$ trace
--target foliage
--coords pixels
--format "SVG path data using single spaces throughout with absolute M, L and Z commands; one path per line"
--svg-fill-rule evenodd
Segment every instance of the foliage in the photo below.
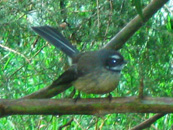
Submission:
M 36 91 L 48 85 L 62 73 L 67 67 L 67 57 L 50 45 L 47 45 L 45 41 L 39 37 L 31 30 L 31 26 L 43 25 L 47 24 L 53 26 L 58 27 L 65 36 L 80 50 L 95 50 L 102 47 L 105 44 L 132 19 L 137 14 L 132 5 L 136 5 L 135 4 L 125 0 L 107 1 L 102 0 L 98 1 L 75 0 L 71 1 L 62 1 L 44 0 L 40 1 L 18 0 L 10 1 L 12 0 L 2 0 L 0 3 L 0 44 L 9 48 L 0 47 L 0 97 L 7 99 L 16 99 Z M 136 96 L 138 93 L 139 84 L 142 78 L 144 82 L 144 94 L 149 96 L 162 97 L 172 97 L 173 93 L 172 76 L 172 62 L 173 25 L 171 13 L 167 9 L 163 8 L 148 21 L 146 25 L 139 30 L 124 46 L 120 51 L 128 62 L 127 66 L 124 68 L 118 89 L 112 92 L 112 96 Z M 112 114 L 104 116 L 66 115 L 62 116 L 13 116 L 0 119 L 0 129 L 52 129 L 56 129 L 65 124 L 70 120 L 73 119 L 71 125 L 66 127 L 68 129 L 109 129 L 128 129 L 153 116 L 153 114 L 138 114 L 128 113 L 126 114 Z M 151 129 L 159 128 L 160 129 L 167 130 L 171 128 L 173 116 L 172 114 L 168 114 L 152 125 Z M 67 96 L 71 93 L 72 89 L 70 89 L 65 92 L 57 96 L 56 98 L 63 98 Z M 100 97 L 100 95 L 89 95 L 83 94 L 82 97 Z M 145 1 L 141 5 L 137 4 L 139 11 L 139 6 L 144 6 L 149 3 Z M 60 27 L 64 22 L 68 23 L 66 27 Z

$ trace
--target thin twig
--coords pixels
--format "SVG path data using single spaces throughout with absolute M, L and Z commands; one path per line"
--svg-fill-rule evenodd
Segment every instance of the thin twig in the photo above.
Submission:
M 19 52 L 16 51 L 8 47 L 1 44 L 0 43 L 0 47 L 4 48 L 4 49 L 14 53 L 21 56 L 21 57 L 25 58 L 28 63 L 30 63 L 30 59 L 29 59 L 24 55 Z
M 141 77 L 140 82 L 139 93 L 138 98 L 141 99 L 143 98 L 143 93 L 144 85 L 144 81 L 143 77 Z
M 71 125 L 71 124 L 73 120 L 73 118 L 71 118 L 67 123 L 59 127 L 58 130 L 62 130 L 63 128 L 68 126 Z

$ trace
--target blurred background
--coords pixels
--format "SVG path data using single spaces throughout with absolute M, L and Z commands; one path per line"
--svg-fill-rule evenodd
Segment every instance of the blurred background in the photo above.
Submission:
M 32 31 L 31 26 L 49 25 L 58 28 L 63 35 L 75 46 L 82 51 L 96 50 L 102 47 L 132 19 L 139 13 L 136 8 L 139 3 L 136 3 L 135 0 L 94 0 L 87 1 L 85 0 L 61 0 L 57 1 L 53 0 L 1 0 L 0 3 L 0 99 L 17 99 L 34 92 L 48 85 L 68 68 L 68 60 L 66 56 Z M 173 77 L 173 24 L 173 1 L 171 0 L 161 9 L 140 29 L 129 39 L 120 51 L 128 62 L 127 66 L 123 70 L 120 83 L 117 89 L 112 92 L 112 97 L 120 97 L 137 96 L 141 80 L 144 84 L 144 95 L 155 97 L 173 97 L 173 82 L 171 77 Z M 61 129 L 62 126 L 70 122 L 70 125 L 62 128 L 65 130 L 95 130 L 107 130 L 111 129 L 124 130 L 129 129 L 154 115 L 154 114 L 127 113 L 125 114 L 110 114 L 103 116 L 72 115 L 52 116 L 45 116 L 41 115 L 33 116 L 29 115 L 23 116 L 11 116 L 0 119 L 0 129 L 3 130 L 9 129 L 14 130 L 33 130 L 37 129 L 42 130 L 54 130 Z M 170 130 L 173 125 L 173 114 L 167 114 L 151 126 L 149 130 Z M 61 99 L 69 96 L 73 89 L 73 87 L 58 95 L 55 98 Z M 82 98 L 105 97 L 98 95 L 89 95 L 82 93 Z M 138 7 L 143 8 L 150 3 L 150 0 L 144 0 Z

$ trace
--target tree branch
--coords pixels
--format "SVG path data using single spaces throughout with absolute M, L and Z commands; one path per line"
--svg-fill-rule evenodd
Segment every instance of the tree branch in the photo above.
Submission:
M 114 36 L 108 44 L 106 44 L 105 48 L 110 49 L 110 48 L 113 49 L 117 50 L 121 48 L 122 48 L 122 47 L 129 38 L 141 27 L 161 8 L 167 1 L 168 3 L 168 0 L 153 0 L 152 2 L 143 9 L 143 19 L 138 15 L 127 24 L 119 33 Z
M 136 126 L 131 129 L 132 130 L 140 130 L 150 127 L 151 125 L 152 124 L 159 119 L 165 115 L 165 113 L 159 113 L 157 114 L 152 117 L 148 119 Z
M 94 115 L 101 115 L 113 113 L 128 113 L 126 112 L 134 113 L 132 112 L 139 113 L 173 113 L 173 99 L 171 98 L 158 98 L 146 97 L 139 101 L 136 97 L 116 97 L 111 100 L 111 101 L 107 98 L 84 99 L 80 99 L 76 101 L 75 103 L 73 99 L 31 99 L 9 100 L 0 100 L 0 117 L 2 117 L 10 115 L 36 115 L 40 114 L 43 115 L 60 115 L 58 114 L 65 115 L 73 114 Z

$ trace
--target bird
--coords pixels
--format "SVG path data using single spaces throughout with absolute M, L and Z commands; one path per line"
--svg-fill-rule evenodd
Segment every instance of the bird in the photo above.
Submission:
M 57 81 L 57 85 L 68 84 L 72 84 L 76 90 L 79 90 L 79 92 L 83 92 L 87 94 L 106 94 L 111 92 L 117 87 L 120 80 L 120 78 L 121 72 L 124 67 L 126 63 L 123 56 L 117 51 L 112 49 L 101 48 L 101 49 L 95 51 L 91 51 L 81 52 L 72 45 L 56 28 L 50 26 L 44 25 L 46 26 L 38 26 L 32 27 L 33 30 L 50 43 L 59 49 L 72 59 L 72 63 L 70 67 L 61 75 L 59 77 Z

